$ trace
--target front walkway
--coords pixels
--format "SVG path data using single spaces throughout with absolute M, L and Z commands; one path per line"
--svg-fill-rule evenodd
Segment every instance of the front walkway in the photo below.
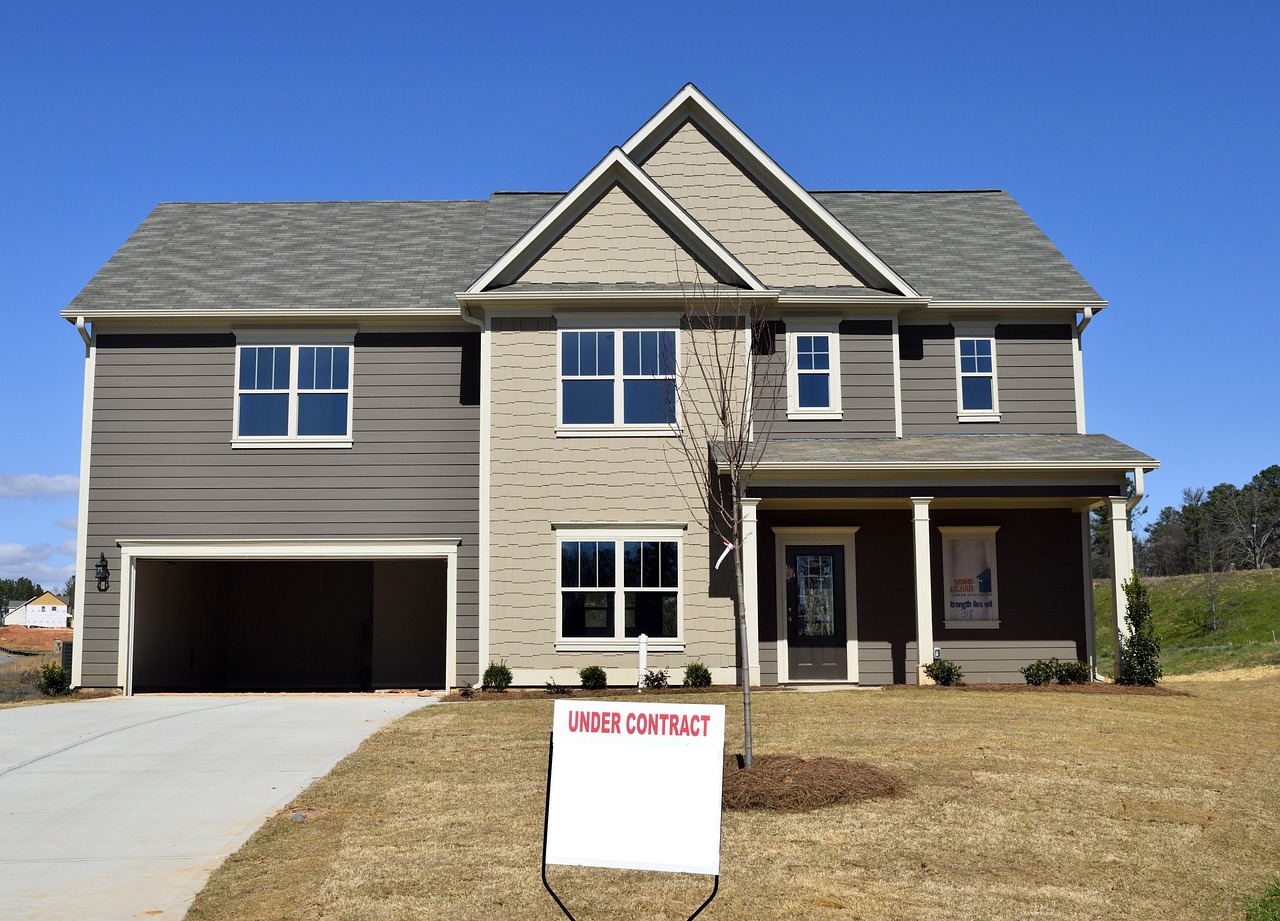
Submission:
M 0 710 L 0 914 L 9 921 L 60 919 L 180 919 L 217 864 L 237 849 L 264 821 L 382 725 L 429 702 L 413 695 L 344 695 L 138 696 Z

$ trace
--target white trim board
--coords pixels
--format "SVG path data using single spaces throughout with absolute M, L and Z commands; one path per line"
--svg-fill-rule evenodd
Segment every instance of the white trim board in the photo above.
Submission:
M 457 685 L 457 611 L 458 539 L 437 538 L 420 540 L 378 539 L 331 540 L 327 539 L 179 540 L 119 540 L 119 626 L 117 680 L 126 695 L 133 694 L 134 624 L 134 590 L 137 561 L 145 559 L 168 559 L 222 561 L 249 560 L 349 560 L 444 559 L 447 564 L 446 587 L 446 634 L 445 679 L 448 688 Z
M 819 544 L 840 545 L 844 548 L 845 564 L 846 642 L 847 670 L 844 682 L 857 683 L 859 679 L 857 638 L 855 535 L 859 527 L 772 527 L 775 538 L 775 582 L 777 645 L 777 681 L 779 685 L 791 683 L 790 674 L 788 631 L 786 622 L 785 547 L 791 544 Z M 839 680 L 822 679 L 814 682 L 820 684 L 839 684 Z

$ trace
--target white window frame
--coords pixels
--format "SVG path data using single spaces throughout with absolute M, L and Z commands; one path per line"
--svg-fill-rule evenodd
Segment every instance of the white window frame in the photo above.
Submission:
M 1000 623 L 997 551 L 996 533 L 1000 526 L 938 526 L 942 539 L 943 573 L 942 599 L 944 627 L 948 629 L 999 629 Z M 992 603 L 991 616 L 980 619 L 960 619 L 950 617 L 949 599 L 950 595 L 949 588 L 952 584 L 951 557 L 950 545 L 959 541 L 985 541 L 988 545 L 988 558 L 991 562 L 991 587 Z
M 611 436 L 670 436 L 680 434 L 679 396 L 682 384 L 680 355 L 682 348 L 681 330 L 677 324 L 641 325 L 583 325 L 558 323 L 556 334 L 556 388 L 557 424 L 556 433 L 558 437 Z M 623 362 L 625 333 L 658 333 L 673 332 L 676 361 L 675 372 L 672 376 L 675 402 L 673 423 L 627 423 L 623 421 L 625 414 L 624 382 L 629 379 L 651 379 L 648 375 L 625 375 Z M 608 379 L 612 381 L 613 409 L 614 423 L 564 423 L 563 333 L 612 333 L 614 337 L 614 371 L 612 375 L 579 376 L 571 379 Z
M 662 541 L 675 543 L 677 555 L 677 579 L 676 596 L 677 612 L 675 637 L 648 637 L 646 646 L 650 651 L 667 652 L 683 652 L 685 645 L 684 635 L 685 559 L 683 551 L 684 526 L 672 525 L 654 526 L 577 525 L 556 529 L 552 571 L 555 575 L 555 649 L 561 652 L 633 652 L 638 649 L 638 637 L 625 637 L 625 592 L 638 590 L 625 587 L 623 544 L 634 541 Z M 563 596 L 565 592 L 582 590 L 563 587 L 561 575 L 561 547 L 563 543 L 580 541 L 611 542 L 615 545 L 615 570 L 614 601 L 615 633 L 614 637 L 566 637 L 563 632 Z
M 957 330 L 954 345 L 957 407 L 957 417 L 959 422 L 1000 422 L 997 343 L 992 328 L 974 330 Z M 961 342 L 981 340 L 991 343 L 991 370 L 989 374 L 985 372 L 963 372 L 961 361 Z M 963 382 L 964 378 L 989 378 L 991 382 L 992 400 L 992 409 L 966 409 L 964 405 Z
M 787 419 L 822 420 L 842 420 L 840 337 L 838 320 L 787 319 L 786 323 Z M 828 343 L 830 367 L 827 372 L 829 379 L 829 404 L 825 407 L 802 407 L 799 401 L 799 382 L 802 373 L 799 368 L 797 345 L 800 336 L 824 336 Z
M 353 415 L 356 367 L 355 330 L 302 333 L 274 331 L 235 331 L 236 339 L 233 373 L 233 412 L 231 444 L 233 448 L 351 448 L 353 444 Z M 299 350 L 304 347 L 346 347 L 348 352 L 348 386 L 342 390 L 304 392 L 345 392 L 347 396 L 346 435 L 297 435 L 299 395 L 302 391 L 298 388 Z M 241 356 L 244 348 L 290 348 L 289 387 L 272 391 L 241 391 L 239 379 Z M 240 435 L 241 394 L 252 392 L 288 393 L 287 435 Z

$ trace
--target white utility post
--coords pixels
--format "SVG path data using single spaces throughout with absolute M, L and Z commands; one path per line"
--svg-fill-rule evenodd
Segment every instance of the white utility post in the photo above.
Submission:
M 920 684 L 933 683 L 925 676 L 924 667 L 932 660 L 933 632 L 932 590 L 929 505 L 933 497 L 911 497 L 913 512 L 913 534 L 915 577 L 917 639 L 917 679 Z

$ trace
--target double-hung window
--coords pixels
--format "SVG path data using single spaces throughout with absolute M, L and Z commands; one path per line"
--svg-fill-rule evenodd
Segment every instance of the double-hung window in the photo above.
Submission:
M 961 337 L 956 338 L 957 357 L 958 415 L 962 421 L 998 420 L 999 410 L 995 368 L 996 359 L 994 338 L 988 337 Z
M 944 589 L 944 624 L 947 628 L 994 629 L 999 627 L 996 539 L 997 526 L 981 526 L 967 527 L 945 526 L 939 528 L 942 539 Z
M 237 346 L 233 444 L 240 446 L 265 445 L 349 446 L 351 442 L 352 347 L 349 340 L 341 344 L 323 343 L 310 344 L 242 343 Z
M 621 534 L 594 531 L 562 532 L 558 540 L 559 600 L 558 646 L 568 649 L 602 649 L 631 647 L 642 633 L 656 648 L 678 648 L 682 641 L 680 588 L 681 576 L 681 542 L 675 533 L 653 532 Z
M 787 412 L 789 418 L 841 419 L 840 341 L 837 325 L 833 322 L 789 321 L 787 337 L 788 347 L 787 376 Z
M 568 330 L 560 332 L 560 434 L 590 434 L 608 431 L 643 433 L 669 433 L 676 422 L 676 334 L 674 330 Z

